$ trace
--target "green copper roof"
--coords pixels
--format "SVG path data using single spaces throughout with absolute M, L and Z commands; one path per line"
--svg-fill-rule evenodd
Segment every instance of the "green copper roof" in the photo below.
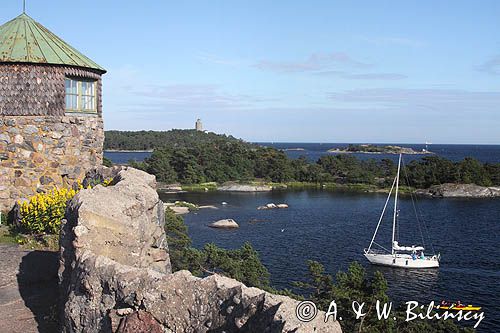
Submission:
M 1 26 L 0 27 L 0 63 L 34 63 L 64 65 L 74 66 L 95 69 L 103 72 L 107 71 L 66 43 L 43 26 L 24 13 Z

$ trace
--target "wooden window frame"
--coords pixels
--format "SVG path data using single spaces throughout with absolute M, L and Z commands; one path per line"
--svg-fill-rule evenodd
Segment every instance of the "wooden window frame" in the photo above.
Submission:
M 65 112 L 70 113 L 81 113 L 98 114 L 98 101 L 97 90 L 98 80 L 94 79 L 77 77 L 73 77 L 67 76 L 65 79 Z M 66 83 L 67 79 L 76 83 L 76 88 L 77 94 L 68 94 L 66 91 Z M 93 83 L 93 96 L 89 95 L 83 94 L 82 83 L 84 82 Z M 94 97 L 94 104 L 92 109 L 83 109 L 83 96 L 88 97 Z M 77 103 L 76 109 L 72 109 L 68 108 L 66 98 L 68 95 L 72 96 L 76 96 L 76 105 Z

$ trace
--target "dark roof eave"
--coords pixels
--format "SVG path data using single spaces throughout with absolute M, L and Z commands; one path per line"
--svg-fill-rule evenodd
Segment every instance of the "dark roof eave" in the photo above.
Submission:
M 107 70 L 100 68 L 96 68 L 80 66 L 65 64 L 60 64 L 44 63 L 38 62 L 40 63 L 32 62 L 18 62 L 0 61 L 0 65 L 7 65 L 11 64 L 13 65 L 17 64 L 22 65 L 45 66 L 49 66 L 66 67 L 81 69 L 87 70 L 91 70 L 96 72 L 100 75 L 107 73 Z

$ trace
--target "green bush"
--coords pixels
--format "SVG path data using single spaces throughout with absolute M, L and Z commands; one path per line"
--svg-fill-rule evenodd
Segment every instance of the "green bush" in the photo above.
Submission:
M 103 157 L 103 165 L 107 167 L 111 167 L 113 166 L 113 162 L 108 158 L 107 157 Z
M 8 222 L 8 213 L 6 212 L 0 212 L 0 225 L 6 225 Z

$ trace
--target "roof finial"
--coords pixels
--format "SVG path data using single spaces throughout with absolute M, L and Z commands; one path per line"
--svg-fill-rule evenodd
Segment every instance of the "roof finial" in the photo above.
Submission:
M 26 0 L 23 0 L 23 13 L 26 13 Z

